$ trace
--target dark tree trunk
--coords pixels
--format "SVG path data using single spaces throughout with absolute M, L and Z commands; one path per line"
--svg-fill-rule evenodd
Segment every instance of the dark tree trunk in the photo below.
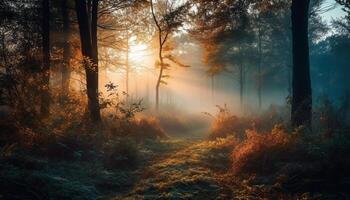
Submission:
M 63 59 L 62 78 L 61 88 L 62 90 L 62 95 L 60 96 L 64 97 L 68 95 L 69 91 L 70 78 L 71 72 L 69 60 L 70 60 L 71 48 L 69 40 L 70 40 L 70 23 L 68 10 L 67 5 L 67 1 L 69 0 L 62 0 L 62 8 L 63 28 L 63 43 L 64 41 L 63 48 Z
M 239 88 L 240 92 L 240 106 L 243 111 L 243 101 L 244 85 L 244 76 L 243 67 L 241 63 L 239 66 L 239 86 L 240 90 Z
M 240 101 L 240 108 L 242 112 L 243 110 L 244 93 L 244 69 L 242 57 L 243 57 L 242 48 L 240 43 L 238 46 L 239 56 L 238 65 L 239 75 L 238 80 L 239 78 L 239 85 Z
M 258 63 L 258 102 L 259 108 L 261 111 L 262 105 L 262 74 L 261 70 L 262 64 L 262 35 L 260 26 L 260 22 L 259 25 L 258 42 L 258 54 L 259 58 Z
M 84 61 L 86 76 L 86 82 L 88 102 L 88 107 L 91 119 L 94 121 L 100 121 L 101 117 L 100 115 L 100 111 L 98 93 L 98 68 L 97 61 L 98 63 L 97 52 L 97 35 L 97 24 L 94 22 L 90 23 L 96 27 L 90 27 L 88 16 L 89 16 L 87 10 L 88 10 L 87 5 L 85 0 L 76 0 L 76 9 L 79 27 L 81 43 L 82 54 L 84 57 Z M 97 22 L 97 0 L 93 2 L 96 3 L 93 7 L 93 10 L 96 9 L 96 11 L 92 11 L 96 16 L 94 17 Z
M 293 88 L 292 111 L 291 115 L 292 125 L 296 127 L 304 125 L 311 128 L 312 106 L 312 94 L 310 74 L 308 32 L 309 4 L 309 0 L 292 0 L 292 24 L 293 46 L 293 82 L 292 84 Z
M 293 69 L 291 65 L 289 65 L 287 71 L 289 72 L 287 72 L 288 88 L 288 96 L 291 97 L 292 97 L 292 69 Z
M 91 26 L 91 32 L 92 50 L 92 57 L 94 65 L 96 65 L 97 70 L 98 68 L 98 49 L 97 32 L 97 26 L 98 8 L 98 1 L 100 0 L 94 0 L 92 1 Z M 98 76 L 97 77 L 97 82 L 98 80 Z M 97 75 L 99 74 L 95 74 Z
M 41 94 L 41 101 L 40 112 L 42 117 L 46 117 L 49 115 L 50 109 L 50 93 L 49 89 L 50 75 L 50 19 L 49 0 L 43 0 L 42 3 L 42 52 L 43 56 L 41 72 L 42 79 Z

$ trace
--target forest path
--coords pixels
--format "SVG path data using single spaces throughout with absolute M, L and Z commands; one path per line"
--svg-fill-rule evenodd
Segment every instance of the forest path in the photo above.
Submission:
M 229 167 L 228 155 L 229 151 L 225 147 L 225 141 L 218 141 L 212 142 L 199 139 L 189 140 L 188 138 L 179 143 L 179 145 L 183 145 L 183 147 L 153 160 L 149 166 L 144 169 L 143 174 L 132 190 L 127 196 L 121 197 L 116 197 L 113 199 L 144 199 L 148 200 L 161 199 L 227 199 L 227 196 L 223 196 L 222 188 L 219 183 L 219 177 Z

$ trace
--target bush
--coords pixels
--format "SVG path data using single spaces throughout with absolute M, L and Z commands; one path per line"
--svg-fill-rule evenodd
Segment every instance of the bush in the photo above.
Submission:
M 254 130 L 246 130 L 246 140 L 237 146 L 233 151 L 231 156 L 232 160 L 232 166 L 233 174 L 246 174 L 250 173 L 265 174 L 277 170 L 277 167 L 280 162 L 288 160 L 289 156 L 293 148 L 295 141 L 291 135 L 287 134 L 285 130 L 280 126 L 275 126 L 271 132 L 266 134 L 259 134 Z
M 232 163 L 231 167 L 233 176 L 230 179 L 231 185 L 239 184 L 245 180 L 249 180 L 249 187 L 257 189 L 265 195 L 264 191 L 268 194 L 273 194 L 278 196 L 279 191 L 286 195 L 286 191 L 291 194 L 302 194 L 306 192 L 317 193 L 331 193 L 335 191 L 340 192 L 346 191 L 350 186 L 349 180 L 350 174 L 350 160 L 348 156 L 350 152 L 350 138 L 346 132 L 336 134 L 331 137 L 322 137 L 318 134 L 313 134 L 304 130 L 307 130 L 301 127 L 296 129 L 293 133 L 288 133 L 281 125 L 277 125 L 268 133 L 259 133 L 255 130 L 246 130 L 246 140 L 235 147 L 231 154 Z
M 290 106 L 287 104 L 283 106 L 280 106 L 271 104 L 266 110 L 259 114 L 258 115 L 253 113 L 251 117 L 253 119 L 254 123 L 254 128 L 255 128 L 260 132 L 267 132 L 271 130 L 276 124 L 281 124 L 285 126 L 285 127 L 289 127 L 290 125 Z
M 119 169 L 131 169 L 136 167 L 139 163 L 139 150 L 137 146 L 134 142 L 131 141 L 126 139 L 124 139 L 117 141 L 113 141 L 106 144 L 104 148 L 104 154 L 105 156 L 103 162 L 105 168 L 108 169 L 112 170 Z
M 338 134 L 346 129 L 349 130 L 350 126 L 349 113 L 350 115 L 350 99 L 349 95 L 347 95 L 337 103 L 333 102 L 326 96 L 319 99 L 319 103 L 314 110 L 313 119 L 313 130 L 318 132 L 328 137 Z
M 134 128 L 137 129 L 130 134 L 136 134 L 133 136 L 137 138 L 136 139 L 140 138 L 153 139 L 167 138 L 165 131 L 162 128 L 157 120 L 153 118 L 145 118 L 135 121 L 135 125 Z
M 214 117 L 214 121 L 211 128 L 209 138 L 212 139 L 220 138 L 224 138 L 228 136 L 234 136 L 238 138 L 243 138 L 244 134 L 244 131 L 250 127 L 253 123 L 249 120 L 245 118 L 240 118 L 236 116 L 232 115 L 225 105 L 224 107 L 217 106 L 219 110 L 219 111 L 215 117 L 208 113 L 204 113 L 213 117 Z
M 153 140 L 158 139 L 167 138 L 165 131 L 162 129 L 158 121 L 154 118 L 142 118 L 140 119 L 135 119 L 131 121 L 118 121 L 111 124 L 110 133 L 109 137 L 111 138 L 130 137 L 137 140 L 138 141 L 142 141 L 147 139 L 151 139 Z

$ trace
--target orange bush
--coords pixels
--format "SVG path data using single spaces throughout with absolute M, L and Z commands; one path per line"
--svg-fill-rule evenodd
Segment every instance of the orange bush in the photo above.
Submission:
M 247 173 L 267 173 L 276 169 L 276 165 L 280 162 L 285 161 L 288 157 L 288 153 L 292 149 L 294 142 L 292 136 L 287 133 L 281 126 L 275 126 L 271 132 L 266 134 L 260 134 L 253 130 L 247 130 L 246 135 L 247 139 L 236 147 L 233 151 L 231 156 L 232 160 L 232 169 L 234 174 Z
M 113 121 L 113 124 L 111 125 L 110 132 L 110 136 L 108 137 L 132 137 L 138 140 L 166 138 L 167 137 L 165 132 L 160 125 L 158 121 L 154 118 L 142 118 L 140 119 L 135 119 L 131 121 Z
M 234 136 L 238 138 L 242 138 L 246 129 L 248 129 L 252 125 L 251 121 L 245 118 L 239 118 L 239 117 L 226 113 L 228 114 L 219 114 L 215 119 L 212 125 L 209 138 L 212 139 L 220 138 L 224 138 L 228 136 Z

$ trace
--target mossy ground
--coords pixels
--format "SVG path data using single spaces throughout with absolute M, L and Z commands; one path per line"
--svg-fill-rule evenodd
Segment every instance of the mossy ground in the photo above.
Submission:
M 309 193 L 292 193 L 282 190 L 277 190 L 274 181 L 268 181 L 268 176 L 244 178 L 232 175 L 232 163 L 230 156 L 238 141 L 232 138 L 209 140 L 188 137 L 180 139 L 169 139 L 161 141 L 148 141 L 137 145 L 140 160 L 137 167 L 118 169 L 108 169 L 104 167 L 102 155 L 96 152 L 87 160 L 62 161 L 38 158 L 36 157 L 16 155 L 7 160 L 0 160 L 0 199 L 36 199 L 41 200 L 48 199 L 59 200 L 63 199 L 84 200 L 165 200 L 201 200 L 254 199 L 335 199 L 342 197 L 348 198 L 348 195 L 331 194 Z
M 10 158 L 0 160 L 0 195 L 1 199 L 52 199 L 56 200 L 67 199 L 91 200 L 98 199 L 110 199 L 117 195 L 129 193 L 142 177 L 150 163 L 172 154 L 174 152 L 187 146 L 191 142 L 180 140 L 171 139 L 160 141 L 147 141 L 137 146 L 140 156 L 140 161 L 138 166 L 127 169 L 106 169 L 103 165 L 103 159 L 99 152 L 95 152 L 89 159 L 79 160 L 60 161 L 29 156 L 25 154 L 21 155 L 14 155 Z
M 103 159 L 99 152 L 91 153 L 90 158 L 62 161 L 64 160 L 45 159 L 23 154 L 14 155 L 10 159 L 0 160 L 0 184 L 1 188 L 0 194 L 3 199 L 75 199 L 83 200 L 104 199 L 226 199 L 216 177 L 230 166 L 228 160 L 231 149 L 227 147 L 230 139 L 210 141 L 187 137 L 180 139 L 169 139 L 161 141 L 148 141 L 138 145 L 140 163 L 138 167 L 126 169 L 106 169 L 103 165 Z
M 162 159 L 157 160 L 146 169 L 145 170 L 140 180 L 128 195 L 124 195 L 118 196 L 112 199 L 199 199 L 225 199 L 229 198 L 223 191 L 223 189 L 218 178 L 225 171 L 229 168 L 228 154 L 230 153 L 231 139 L 221 139 L 223 140 L 209 141 L 200 141 L 190 144 L 186 147 Z

